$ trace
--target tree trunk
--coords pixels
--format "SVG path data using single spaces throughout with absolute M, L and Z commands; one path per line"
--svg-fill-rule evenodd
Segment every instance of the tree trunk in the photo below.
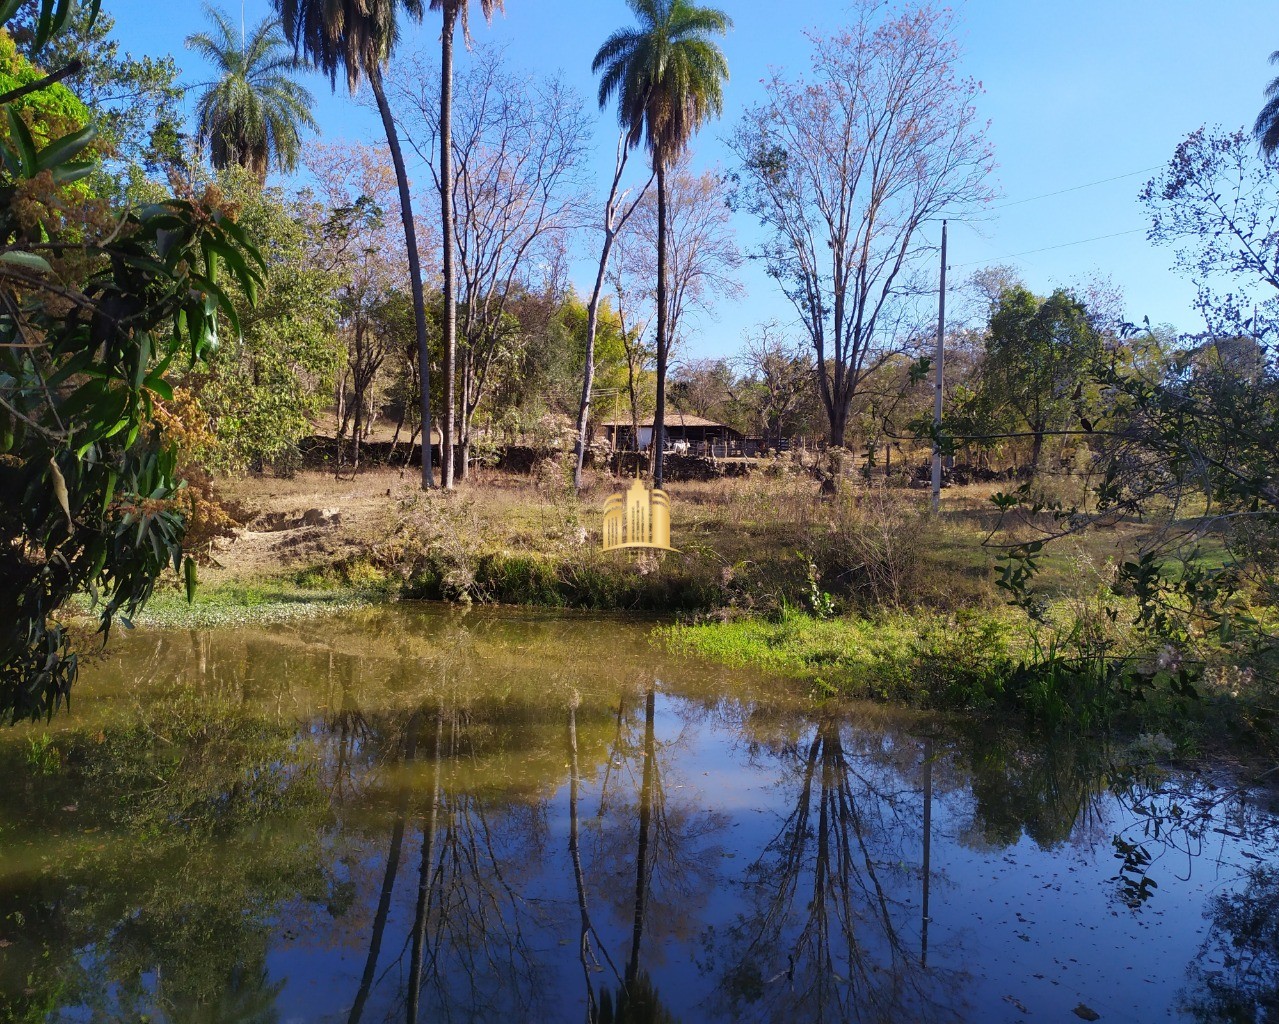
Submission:
M 833 408 L 828 410 L 829 426 L 828 443 L 834 447 L 844 447 L 847 430 L 848 403 L 837 402 Z
M 416 330 L 419 371 L 421 382 L 421 414 L 425 435 L 429 439 L 430 410 L 429 405 L 429 353 L 420 263 L 407 174 L 394 121 L 385 95 L 379 67 L 369 72 L 370 84 L 375 96 L 390 150 L 396 175 L 401 215 L 404 228 Z M 424 444 L 421 473 L 421 487 L 429 490 L 434 484 L 429 444 Z
M 1038 476 L 1045 434 L 1045 426 L 1042 423 L 1033 425 L 1033 439 L 1030 468 L 1031 472 L 1031 476 Z
M 582 476 L 594 373 L 594 357 L 598 318 L 598 308 L 613 234 L 606 227 L 606 235 L 595 284 L 588 307 L 587 337 L 583 383 L 577 426 L 577 437 L 575 447 L 574 489 L 579 492 L 582 487 Z
M 471 420 L 475 410 L 471 405 L 474 366 L 469 346 L 464 346 L 461 359 L 461 415 L 457 417 L 457 429 L 456 450 L 450 455 L 457 461 L 454 466 L 455 478 L 459 481 L 466 481 L 468 474 L 468 461 L 470 442 Z
M 352 435 L 352 472 L 358 471 L 359 465 L 360 448 L 364 425 L 363 419 L 364 407 L 363 397 L 357 390 L 357 396 Z
M 633 913 L 632 941 L 625 981 L 628 990 L 634 987 L 639 975 L 640 953 L 646 911 L 648 874 L 647 868 L 655 779 L 655 693 L 651 688 L 646 695 L 644 762 L 642 775 L 636 874 Z
M 595 283 L 588 305 L 587 340 L 582 392 L 578 419 L 574 475 L 574 489 L 580 491 L 582 487 L 582 474 L 589 422 L 592 390 L 595 367 L 595 346 L 598 327 L 598 312 L 612 246 L 617 235 L 635 208 L 634 204 L 622 215 L 620 221 L 616 220 L 618 192 L 629 150 L 624 134 L 619 140 L 617 160 L 610 192 L 605 204 L 604 221 L 604 238 Z M 617 427 L 615 423 L 613 435 L 615 442 Z
M 657 361 L 656 399 L 652 443 L 654 447 L 653 458 L 653 485 L 657 488 L 662 487 L 664 476 L 664 461 L 665 389 L 669 341 L 666 336 L 667 326 L 666 235 L 667 225 L 665 163 L 660 157 L 656 162 L 657 193 L 658 199 L 657 222 L 657 317 L 656 336 Z
M 443 395 L 445 414 L 442 430 L 441 473 L 441 487 L 451 490 L 454 482 L 453 442 L 455 426 L 455 387 L 456 333 L 457 329 L 454 258 L 454 234 L 452 192 L 451 127 L 453 92 L 453 48 L 455 27 L 459 9 L 458 0 L 444 0 L 441 45 L 440 157 L 439 176 L 441 204 L 444 339 Z

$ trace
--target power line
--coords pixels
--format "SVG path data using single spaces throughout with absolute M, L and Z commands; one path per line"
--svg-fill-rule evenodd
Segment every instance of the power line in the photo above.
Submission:
M 1132 234 L 1145 231 L 1143 227 L 1085 239 L 1068 242 L 1012 254 L 1007 254 L 989 259 L 972 261 L 951 266 L 956 269 L 981 263 L 994 263 L 1000 260 L 1017 258 L 1043 252 Z
M 1143 174 L 1159 169 L 1162 165 L 1154 165 L 1154 166 L 1062 189 L 1056 191 L 1009 202 L 988 208 L 992 211 L 1004 209 L 1043 199 L 1052 197 Z

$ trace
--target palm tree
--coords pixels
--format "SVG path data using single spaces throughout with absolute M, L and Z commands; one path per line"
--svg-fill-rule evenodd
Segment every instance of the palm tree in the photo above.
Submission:
M 441 487 L 452 488 L 454 476 L 453 440 L 455 425 L 456 315 L 452 189 L 451 126 L 453 81 L 453 46 L 457 23 L 461 21 L 464 37 L 468 36 L 470 0 L 430 0 L 430 9 L 442 11 L 441 63 L 440 160 L 439 182 L 441 201 L 444 325 L 444 382 L 445 417 L 442 431 L 441 468 Z M 490 24 L 495 10 L 504 10 L 504 0 L 479 0 L 482 14 Z
M 627 0 L 640 25 L 615 32 L 603 44 L 594 58 L 591 70 L 602 73 L 598 97 L 602 109 L 617 95 L 619 123 L 627 133 L 627 145 L 635 148 L 643 139 L 649 152 L 657 183 L 658 218 L 657 245 L 657 388 L 653 435 L 654 452 L 653 471 L 654 486 L 662 486 L 666 372 L 669 352 L 666 267 L 666 170 L 683 154 L 696 131 L 713 116 L 722 114 L 722 89 L 730 74 L 722 50 L 707 37 L 724 34 L 733 24 L 726 14 L 716 9 L 695 6 L 685 0 Z
M 248 169 L 263 183 L 272 162 L 279 171 L 291 172 L 296 166 L 301 148 L 300 130 L 317 127 L 311 112 L 312 94 L 291 77 L 303 64 L 288 51 L 278 18 L 264 18 L 246 38 L 237 30 L 226 13 L 206 3 L 205 10 L 212 29 L 187 36 L 185 46 L 196 51 L 215 66 L 218 78 L 206 87 L 197 104 L 198 138 L 208 149 L 211 162 L 217 170 L 236 165 Z
M 411 290 L 416 328 L 421 390 L 420 396 L 422 468 L 422 489 L 433 487 L 431 439 L 429 354 L 420 264 L 406 170 L 394 120 L 384 90 L 382 70 L 397 44 L 400 11 L 420 21 L 424 12 L 423 0 L 273 0 L 296 53 L 303 53 L 326 74 L 335 90 L 338 68 L 343 69 L 349 90 L 354 93 L 362 76 L 369 81 L 386 135 L 396 175 L 409 265 Z
M 1256 120 L 1254 127 L 1254 133 L 1264 154 L 1272 157 L 1279 148 L 1279 75 L 1270 81 L 1265 91 L 1266 102 Z M 1271 64 L 1279 64 L 1279 49 L 1270 55 L 1269 60 Z

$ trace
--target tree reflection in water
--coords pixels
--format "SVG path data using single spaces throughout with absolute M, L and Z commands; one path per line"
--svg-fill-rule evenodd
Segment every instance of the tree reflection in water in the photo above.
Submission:
M 1182 1008 L 1203 1024 L 1244 1024 L 1279 1021 L 1279 867 L 1261 864 L 1250 870 L 1246 887 L 1240 892 L 1215 895 L 1208 913 L 1214 928 L 1201 949 L 1198 962 L 1191 966 L 1189 987 L 1182 995 Z
M 915 946 L 915 914 L 898 890 L 907 877 L 903 852 L 922 836 L 919 799 L 912 791 L 895 788 L 902 781 L 891 771 L 877 772 L 870 760 L 849 758 L 839 719 L 824 717 L 806 742 L 788 742 L 778 751 L 796 788 L 780 828 L 748 869 L 744 881 L 748 907 L 728 933 L 722 956 L 726 966 L 717 993 L 734 1020 L 883 1021 L 960 1019 L 960 1009 L 954 1005 L 958 988 L 942 991 L 939 974 L 925 967 L 926 945 Z M 925 780 L 931 780 L 931 764 L 925 764 Z
M 617 897 L 610 906 L 615 917 L 628 921 L 630 933 L 625 972 L 612 988 L 602 992 L 589 1024 L 665 1024 L 674 1020 L 644 965 L 645 950 L 670 940 L 687 944 L 695 933 L 709 893 L 714 891 L 722 851 L 713 838 L 727 825 L 723 814 L 683 799 L 673 799 L 667 785 L 665 759 L 684 743 L 683 733 L 663 742 L 657 739 L 657 693 L 652 680 L 642 686 L 642 733 L 631 704 L 634 694 L 624 690 L 618 705 L 615 736 L 600 785 L 597 827 L 590 832 L 591 862 L 600 866 L 606 894 Z

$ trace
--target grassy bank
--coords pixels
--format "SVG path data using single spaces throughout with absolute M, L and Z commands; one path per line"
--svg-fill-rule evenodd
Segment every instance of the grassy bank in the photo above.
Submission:
M 816 696 L 857 695 L 929 707 L 986 711 L 1011 709 L 1050 719 L 1110 714 L 1112 695 L 1126 690 L 1175 715 L 1182 677 L 1155 667 L 1159 645 L 1132 629 L 1133 603 L 1112 593 L 1115 565 L 1138 548 L 1145 527 L 1124 521 L 1052 546 L 1042 554 L 1037 588 L 1049 611 L 1046 622 L 1034 623 L 995 586 L 997 552 L 982 544 L 995 522 L 988 486 L 944 491 L 941 515 L 930 515 L 925 491 L 852 485 L 836 498 L 820 499 L 814 481 L 800 474 L 764 471 L 749 478 L 671 484 L 673 553 L 603 553 L 598 531 L 604 500 L 618 484 L 602 477 L 578 495 L 554 472 L 525 477 L 490 474 L 450 492 L 420 492 L 412 475 L 382 469 L 341 481 L 315 473 L 225 482 L 230 498 L 253 513 L 244 531 L 218 547 L 194 607 L 176 593 L 159 595 L 142 621 L 178 626 L 286 619 L 382 600 L 416 599 L 667 613 L 685 622 L 662 630 L 659 640 L 673 649 L 790 676 Z M 1241 673 L 1226 653 L 1197 667 L 1209 700 L 1232 699 Z

